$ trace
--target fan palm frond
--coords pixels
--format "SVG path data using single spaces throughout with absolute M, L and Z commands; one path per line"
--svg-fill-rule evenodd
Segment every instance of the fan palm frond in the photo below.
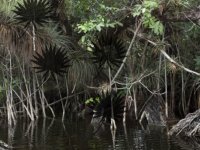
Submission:
M 112 95 L 110 94 L 105 97 L 106 98 L 101 99 L 99 104 L 97 106 L 94 111 L 94 118 L 102 117 L 102 120 L 107 120 L 105 121 L 110 122 L 112 116 L 111 103 L 111 99 L 112 97 L 113 107 L 113 111 L 114 119 L 117 121 L 121 120 L 123 118 L 125 103 L 125 98 L 124 94 L 123 94 L 119 92 L 120 93 L 115 93 Z
M 33 24 L 35 28 L 37 26 L 35 25 L 43 26 L 43 24 L 47 23 L 48 19 L 51 17 L 51 13 L 52 11 L 51 6 L 49 2 L 50 1 L 44 0 L 24 0 L 23 3 L 24 4 L 18 3 L 18 4 L 13 11 L 16 15 L 15 18 L 17 21 L 17 23 L 25 23 L 25 27 L 31 24 Z
M 106 63 L 112 70 L 113 66 L 115 66 L 119 67 L 119 66 L 122 62 L 122 61 L 125 56 L 126 50 L 123 41 L 116 37 L 117 36 L 109 32 L 103 32 L 97 40 L 97 42 L 92 44 L 94 45 L 94 47 L 93 51 L 93 55 L 92 60 L 93 58 L 94 63 L 98 63 L 100 68 L 102 68 Z
M 53 75 L 52 76 L 54 79 L 56 74 L 62 76 L 65 72 L 66 74 L 66 70 L 70 65 L 69 63 L 70 61 L 67 56 L 65 50 L 61 48 L 57 48 L 56 46 L 51 46 L 51 44 L 48 48 L 46 45 L 45 50 L 42 51 L 42 54 L 39 54 L 37 51 L 34 56 L 33 54 L 34 60 L 31 61 L 37 65 L 33 68 L 37 69 L 37 73 L 38 73 L 42 72 L 44 80 L 46 80 L 49 75 Z
M 173 73 L 174 74 L 179 70 L 179 66 L 178 68 L 177 65 L 173 63 L 169 62 L 168 61 L 167 66 L 168 71 Z
M 31 31 L 32 33 L 32 28 L 30 27 L 24 28 L 23 24 L 18 24 L 14 23 L 14 20 L 12 14 L 7 14 L 4 12 L 0 11 L 0 38 L 1 44 L 2 44 L 8 48 L 16 52 L 17 55 L 22 56 L 21 58 L 26 61 L 24 62 L 30 63 L 30 59 L 32 59 L 32 56 L 34 52 L 32 51 L 33 47 L 33 43 L 32 38 L 30 35 Z M 58 31 L 57 28 L 56 24 L 52 23 L 49 23 L 43 27 L 38 27 L 38 30 L 36 30 L 36 40 L 35 44 L 36 48 L 36 51 L 41 54 L 42 49 L 45 49 L 45 45 L 50 43 L 53 45 L 57 45 L 60 47 L 66 48 L 66 49 L 70 50 L 71 42 L 69 38 Z

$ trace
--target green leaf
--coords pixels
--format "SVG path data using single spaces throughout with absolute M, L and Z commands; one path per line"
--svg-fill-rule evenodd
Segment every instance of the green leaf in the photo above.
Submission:
M 162 23 L 160 21 L 156 21 L 152 26 L 151 29 L 152 27 L 153 31 L 156 35 L 162 35 L 164 31 L 164 27 Z
M 96 29 L 99 31 L 101 31 L 102 27 L 104 27 L 104 24 L 102 22 L 100 23 L 97 25 L 96 24 Z
M 158 6 L 159 6 L 157 1 L 150 0 L 146 0 L 146 2 L 145 0 L 143 4 L 145 8 L 148 8 L 152 10 L 153 9 L 158 8 Z
M 135 6 L 132 11 L 132 13 L 133 17 L 140 16 L 142 13 L 142 8 L 143 10 L 142 5 L 138 5 L 140 4 L 136 5 Z

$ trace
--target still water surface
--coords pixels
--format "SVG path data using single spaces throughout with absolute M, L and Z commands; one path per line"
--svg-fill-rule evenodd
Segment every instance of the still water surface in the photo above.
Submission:
M 181 148 L 180 143 L 175 140 L 170 139 L 167 135 L 166 129 L 151 126 L 146 128 L 145 130 L 140 127 L 142 126 L 134 124 L 134 121 L 127 121 L 126 127 L 122 125 L 118 125 L 115 138 L 111 133 L 108 125 L 103 128 L 99 128 L 95 134 L 94 128 L 90 125 L 90 120 L 76 119 L 72 121 L 67 121 L 67 120 L 63 123 L 58 119 L 47 119 L 45 120 L 38 120 L 40 121 L 30 123 L 23 120 L 18 120 L 16 127 L 9 128 L 3 120 L 1 120 L 0 125 L 0 141 L 6 143 L 13 147 L 9 149 L 30 150 L 114 150 L 112 149 L 121 150 L 184 150 L 184 148 Z M 4 150 L 3 146 L 0 146 L 0 150 Z

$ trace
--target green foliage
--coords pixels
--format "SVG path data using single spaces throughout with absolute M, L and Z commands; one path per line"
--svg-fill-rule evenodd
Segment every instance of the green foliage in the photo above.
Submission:
M 98 15 L 96 19 L 94 19 L 86 21 L 81 24 L 77 24 L 77 29 L 80 34 L 81 32 L 85 33 L 85 35 L 81 37 L 81 44 L 85 45 L 87 50 L 90 51 L 92 51 L 93 44 L 92 44 L 91 40 L 93 37 L 92 33 L 99 32 L 106 28 L 115 28 L 117 26 L 123 26 L 120 22 L 116 21 L 111 21 L 111 20 L 104 17 L 100 15 Z
M 86 1 L 82 0 L 82 1 L 77 0 L 77 3 L 81 4 L 80 6 L 76 7 L 76 12 L 78 11 L 79 13 L 75 15 L 77 15 L 81 17 L 81 21 L 77 24 L 75 26 L 75 30 L 79 32 L 80 33 L 84 33 L 84 34 L 81 38 L 80 43 L 84 46 L 85 46 L 87 50 L 91 51 L 91 47 L 93 47 L 93 46 L 90 40 L 94 38 L 94 34 L 95 32 L 99 32 L 106 28 L 114 28 L 117 26 L 123 26 L 123 25 L 119 20 L 115 19 L 114 20 L 114 16 L 119 10 L 120 9 L 114 6 L 117 3 L 112 3 L 112 6 L 109 6 L 109 2 L 101 1 L 103 2 L 90 1 Z
M 122 24 L 120 22 L 116 21 L 111 21 L 111 20 L 104 17 L 100 15 L 99 15 L 95 18 L 97 19 L 86 20 L 88 21 L 86 21 L 81 24 L 77 24 L 77 26 L 79 33 L 81 32 L 85 33 L 97 31 L 101 31 L 104 28 L 110 28 L 108 27 L 112 28 L 116 27 L 118 25 L 122 26 Z
M 80 17 L 83 20 L 87 20 L 93 18 L 93 19 L 100 14 L 103 16 L 106 16 L 111 13 L 111 14 L 116 12 L 127 2 L 125 1 L 119 1 L 115 2 L 108 0 L 99 0 L 101 1 L 93 0 L 65 0 L 67 14 Z
M 100 103 L 100 98 L 99 97 L 95 97 L 95 98 L 92 97 L 88 99 L 85 101 L 86 106 L 87 105 L 95 105 Z
M 16 5 L 18 4 L 16 3 L 20 3 L 20 4 L 24 1 L 22 0 L 8 0 L 10 1 L 6 0 L 1 0 L 0 11 L 1 12 L 2 12 L 8 16 L 12 17 L 13 15 L 13 10 L 14 10 Z
M 158 20 L 151 14 L 153 10 L 158 9 L 159 4 L 157 0 L 146 0 L 141 4 L 139 4 L 135 5 L 135 6 L 132 11 L 132 15 L 135 17 L 137 16 L 141 16 L 141 17 L 144 27 L 149 28 L 157 35 L 162 35 L 164 31 L 164 27 L 161 21 Z

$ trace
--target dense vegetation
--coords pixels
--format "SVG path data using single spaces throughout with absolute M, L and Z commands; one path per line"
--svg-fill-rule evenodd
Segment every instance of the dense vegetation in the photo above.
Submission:
M 127 104 L 134 114 L 136 118 L 140 117 L 140 100 L 146 100 L 152 95 L 159 95 L 163 97 L 165 105 L 165 115 L 170 118 L 175 117 L 183 117 L 190 112 L 196 110 L 200 106 L 199 96 L 200 92 L 199 87 L 199 73 L 200 67 L 199 38 L 200 30 L 199 26 L 200 10 L 198 7 L 198 1 L 190 0 L 142 0 L 144 1 L 134 0 L 115 1 L 107 0 L 29 0 L 13 0 L 11 1 L 1 0 L 0 11 L 0 55 L 1 59 L 0 86 L 0 114 L 8 117 L 9 124 L 15 123 L 17 116 L 25 115 L 34 120 L 39 117 L 40 111 L 45 118 L 48 115 L 55 117 L 56 105 L 58 105 L 62 108 L 63 120 L 66 113 L 71 114 L 78 111 L 80 104 L 99 103 L 94 100 L 107 93 L 118 90 L 124 92 L 127 100 Z

